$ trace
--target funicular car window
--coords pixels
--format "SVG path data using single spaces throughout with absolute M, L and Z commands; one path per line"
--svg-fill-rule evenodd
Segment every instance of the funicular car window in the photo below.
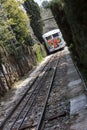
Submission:
M 47 36 L 49 37 L 46 37 L 47 42 L 48 41 L 52 39 L 52 36 Z
M 53 34 L 53 38 L 58 37 L 58 33 L 54 33 L 56 34 Z

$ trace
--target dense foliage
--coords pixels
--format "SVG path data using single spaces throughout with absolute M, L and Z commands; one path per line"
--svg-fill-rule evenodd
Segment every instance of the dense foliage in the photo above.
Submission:
M 16 39 L 17 39 L 19 43 L 24 43 L 29 42 L 28 38 L 29 40 L 29 34 L 30 36 L 29 31 L 29 20 L 26 14 L 20 5 L 20 8 L 19 5 L 17 1 L 13 0 L 2 0 L 2 4 L 5 12 L 7 15 L 9 24 L 12 28 L 13 32 L 15 33 Z
M 0 7 L 0 95 L 2 95 L 8 90 L 12 87 L 12 84 L 25 74 L 30 70 L 31 70 L 34 65 L 41 60 L 43 56 L 41 56 L 42 54 L 42 45 L 40 48 L 38 44 L 38 46 L 36 50 L 34 50 L 34 46 L 30 46 L 34 44 L 32 44 L 32 39 L 30 33 L 29 19 L 23 7 L 19 5 L 19 3 L 15 0 L 1 0 Z
M 37 37 L 40 42 L 42 42 L 42 37 L 43 29 L 43 25 L 41 21 L 40 22 L 41 18 L 40 13 L 40 9 L 37 3 L 34 2 L 34 0 L 25 0 L 24 5 L 24 6 L 26 10 L 28 15 L 29 15 L 30 19 L 30 24 L 36 37 Z
M 85 67 L 86 69 L 87 67 L 87 21 L 86 23 L 87 16 L 86 18 L 87 12 L 87 1 L 85 0 L 74 0 L 76 1 L 70 0 L 53 0 L 50 5 L 53 13 L 58 24 L 61 29 L 61 31 L 62 31 L 65 38 L 67 39 L 66 36 L 67 33 L 67 37 L 70 38 L 70 43 L 68 44 L 72 44 L 72 51 L 74 52 L 73 54 L 75 55 L 76 59 L 80 65 Z M 69 40 L 68 41 L 69 43 Z
M 2 52 L 4 56 L 8 56 L 9 54 L 10 53 L 11 53 L 14 47 L 13 40 L 15 37 L 11 29 L 10 28 L 9 24 L 8 24 L 6 15 L 5 14 L 1 5 L 0 6 L 0 51 L 2 55 Z M 13 47 L 12 48 L 11 51 L 9 51 L 9 45 Z
M 69 45 L 72 41 L 72 36 L 70 28 L 66 18 L 65 13 L 62 6 L 62 2 L 59 1 L 61 0 L 55 0 L 50 2 L 50 7 L 54 16 L 55 19 L 58 25 L 58 26 L 61 30 L 63 34 L 63 36 L 65 40 L 65 42 L 66 40 Z

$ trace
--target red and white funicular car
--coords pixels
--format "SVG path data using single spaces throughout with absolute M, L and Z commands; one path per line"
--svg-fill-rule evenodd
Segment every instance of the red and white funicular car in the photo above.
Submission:
M 63 38 L 60 30 L 59 29 L 55 29 L 55 30 L 50 31 L 46 33 L 42 36 L 45 42 L 45 46 L 46 46 L 48 52 L 50 53 L 56 50 L 58 50 L 65 47 L 66 44 Z

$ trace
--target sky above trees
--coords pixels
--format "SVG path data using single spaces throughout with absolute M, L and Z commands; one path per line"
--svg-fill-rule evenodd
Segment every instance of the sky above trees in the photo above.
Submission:
M 42 0 L 35 0 L 33 1 L 37 2 L 40 6 L 43 1 L 44 0 Z
M 36 2 L 40 5 L 41 5 L 41 3 L 45 0 L 33 0 Z M 49 1 L 51 0 L 46 0 Z

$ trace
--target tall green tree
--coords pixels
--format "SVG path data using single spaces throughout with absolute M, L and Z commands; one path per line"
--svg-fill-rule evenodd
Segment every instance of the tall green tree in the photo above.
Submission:
M 19 6 L 18 2 L 15 0 L 2 0 L 2 4 L 5 11 L 7 15 L 9 25 L 12 27 L 13 31 L 15 34 L 16 38 L 18 42 L 23 44 L 24 43 L 30 42 L 29 41 L 30 36 L 29 27 L 29 19 L 26 13 L 23 8 L 24 7 Z
M 10 30 L 9 29 L 8 22 L 7 24 L 7 19 L 5 15 L 4 11 L 0 3 L 0 74 L 3 74 L 4 77 L 8 87 L 9 88 L 11 87 L 9 85 L 6 77 L 3 69 L 2 64 L 4 64 L 5 60 L 6 61 L 9 54 L 8 47 L 9 44 L 11 44 L 11 42 L 14 37 Z M 6 91 L 6 88 L 5 87 L 1 78 L 0 76 L 0 83 L 1 81 L 0 85 L 0 89 L 1 93 L 0 94 Z M 3 91 L 4 89 L 5 91 Z
M 9 43 L 10 45 L 13 38 L 14 40 L 14 36 L 12 32 L 11 31 L 10 29 L 9 31 L 9 27 L 6 16 L 5 17 L 4 9 L 3 11 L 2 7 L 0 3 L 0 46 L 2 49 L 5 55 L 7 55 L 8 51 L 7 50 Z
M 74 56 L 78 63 L 82 68 L 83 65 L 85 69 L 86 68 L 87 71 L 87 21 L 86 23 L 87 19 L 87 0 L 74 0 L 76 1 L 72 0 L 52 0 L 50 4 L 53 14 L 59 26 L 63 33 L 65 38 L 66 38 L 66 42 L 68 39 L 69 46 L 70 44 L 72 45 L 70 47 L 72 51 Z
M 37 3 L 34 2 L 34 0 L 25 0 L 24 4 L 24 8 L 26 9 L 28 16 L 29 14 L 30 20 L 30 24 L 36 37 L 37 37 L 40 42 L 42 42 L 43 26 L 43 23 L 41 21 L 40 9 Z

